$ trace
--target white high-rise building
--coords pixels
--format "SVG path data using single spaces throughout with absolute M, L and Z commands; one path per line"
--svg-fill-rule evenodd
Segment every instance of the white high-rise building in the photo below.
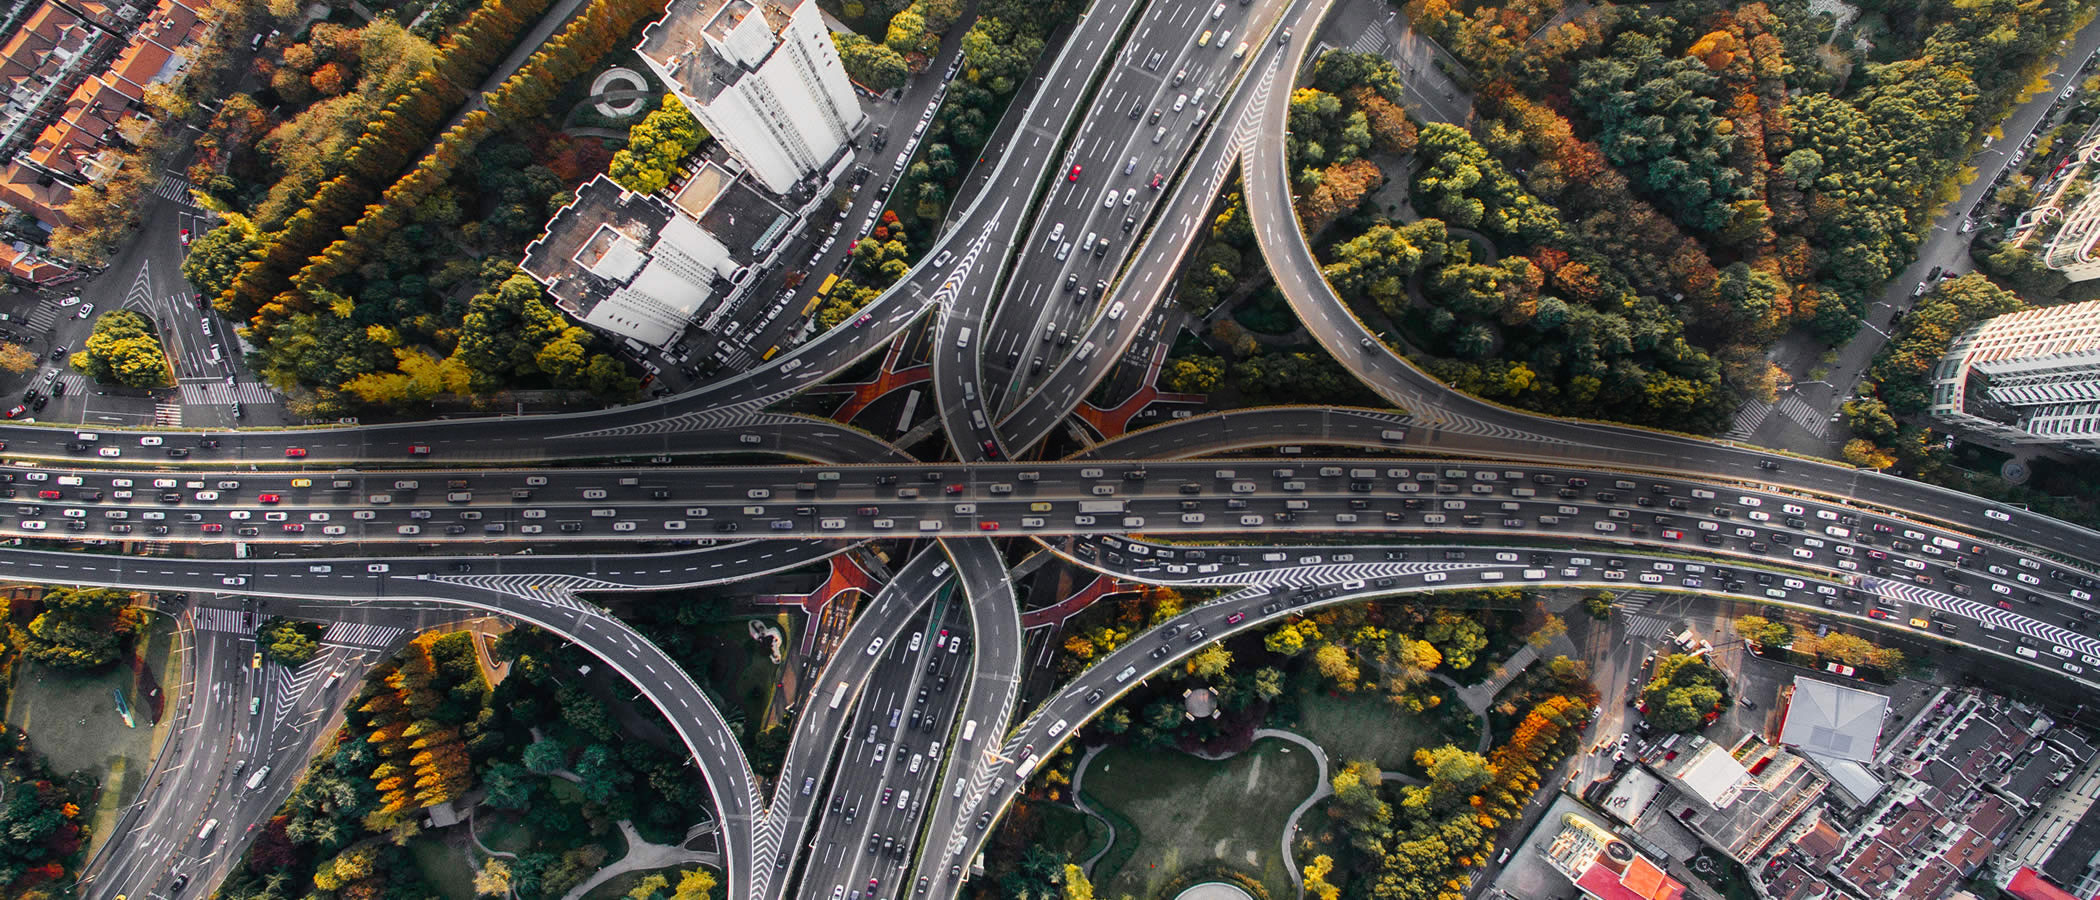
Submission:
M 2009 313 L 1976 325 L 1955 340 L 1934 370 L 1932 416 L 1953 426 L 2019 444 L 2048 444 L 2076 450 L 2100 453 L 2100 300 Z
M 827 170 L 845 149 L 864 119 L 822 16 L 814 0 L 673 0 L 664 17 L 646 30 L 638 50 L 651 69 L 667 83 L 698 120 L 768 191 L 785 195 L 801 179 Z

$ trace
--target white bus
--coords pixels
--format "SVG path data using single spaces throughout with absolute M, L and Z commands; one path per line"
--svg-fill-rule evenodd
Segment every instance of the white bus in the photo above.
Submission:
M 977 726 L 976 720 L 967 720 L 961 734 L 960 740 L 964 741 L 968 741 L 973 739 Z
M 830 703 L 830 709 L 839 709 L 849 690 L 849 685 L 845 682 L 839 682 Z

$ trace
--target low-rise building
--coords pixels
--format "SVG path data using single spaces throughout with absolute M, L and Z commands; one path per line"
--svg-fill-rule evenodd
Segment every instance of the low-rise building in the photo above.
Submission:
M 1626 841 L 1580 813 L 1567 813 L 1562 817 L 1561 829 L 1544 852 L 1549 864 L 1568 878 L 1585 896 L 1602 900 L 1678 900 L 1685 894 L 1685 887 Z

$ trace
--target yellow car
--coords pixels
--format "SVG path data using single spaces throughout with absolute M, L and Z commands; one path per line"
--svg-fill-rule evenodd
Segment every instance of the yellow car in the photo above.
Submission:
M 259 669 L 262 664 L 263 657 L 260 652 L 256 652 L 252 655 L 251 662 L 251 668 Z
M 309 478 L 298 478 L 291 481 L 291 486 L 297 488 L 307 488 L 312 486 L 312 480 Z

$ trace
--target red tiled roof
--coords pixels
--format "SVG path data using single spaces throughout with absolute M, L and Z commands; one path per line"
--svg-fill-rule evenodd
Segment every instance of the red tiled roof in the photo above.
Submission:
M 2004 888 L 2003 893 L 2019 900 L 2079 900 L 2074 895 L 2045 880 L 2031 868 L 2022 867 Z
M 1575 883 L 1585 891 L 1601 900 L 1680 900 L 1684 893 L 1684 886 L 1660 870 L 1644 857 L 1637 856 L 1626 867 L 1625 875 L 1621 875 L 1600 864 L 1590 865 Z

